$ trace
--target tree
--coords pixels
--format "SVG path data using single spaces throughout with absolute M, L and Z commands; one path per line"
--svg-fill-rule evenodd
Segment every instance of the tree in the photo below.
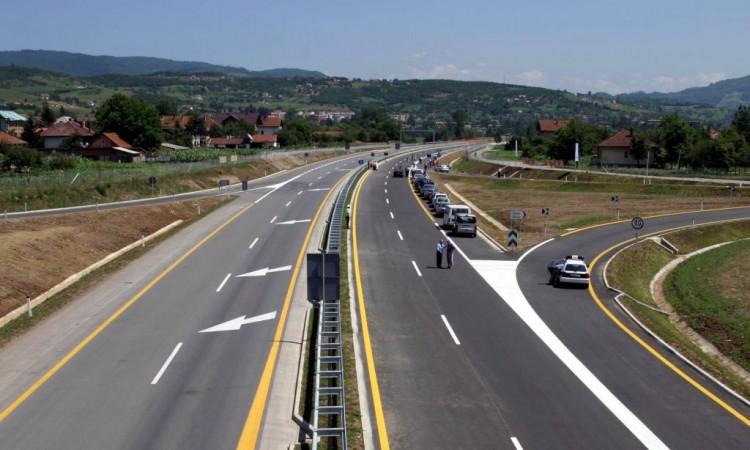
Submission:
M 647 136 L 642 133 L 637 132 L 633 132 L 632 136 L 631 145 L 631 154 L 636 163 L 640 166 L 641 161 L 648 158 L 648 153 L 650 145 Z
M 46 102 L 45 102 L 42 110 L 41 115 L 42 125 L 49 126 L 55 123 L 56 118 L 55 114 Z
M 21 139 L 27 142 L 29 146 L 33 148 L 40 149 L 43 145 L 43 139 L 38 134 L 34 132 L 34 123 L 32 118 L 28 118 L 24 124 L 23 131 L 21 137 Z
M 198 136 L 205 135 L 206 133 L 205 120 L 199 114 L 192 110 L 189 114 L 189 119 L 185 126 L 186 131 L 193 135 Z
M 140 99 L 117 93 L 104 102 L 96 115 L 97 120 L 96 125 L 98 132 L 110 131 L 115 132 L 126 141 L 137 147 L 152 149 L 158 147 L 164 138 L 157 109 Z
M 312 140 L 313 132 L 313 128 L 309 121 L 298 116 L 287 121 L 283 129 L 278 134 L 278 139 L 281 146 L 299 146 L 309 144 Z
M 678 169 L 680 168 L 682 156 L 689 148 L 691 137 L 691 130 L 688 124 L 682 117 L 677 114 L 670 114 L 664 118 L 658 127 L 656 133 L 658 142 L 664 151 L 662 155 L 667 163 L 676 163 Z
M 746 142 L 750 144 L 750 107 L 746 106 L 740 106 L 735 114 L 732 122 L 732 126 L 741 134 L 742 134 Z
M 27 170 L 41 165 L 41 156 L 38 150 L 34 149 L 16 146 L 0 146 L 0 152 L 5 156 L 2 159 L 3 169 L 7 170 L 14 166 L 19 171 Z
M 579 143 L 579 155 L 581 156 L 593 153 L 598 134 L 597 130 L 592 127 L 586 125 L 582 122 L 574 119 L 565 127 L 557 131 L 554 138 L 550 144 L 548 150 L 548 156 L 552 159 L 567 161 L 574 159 L 575 149 L 575 144 Z
M 454 132 L 455 136 L 459 139 L 463 138 L 465 134 L 465 130 L 467 115 L 466 111 L 462 110 L 458 110 L 453 112 L 452 116 L 454 128 Z
M 159 115 L 162 116 L 167 115 L 176 116 L 178 113 L 177 105 L 173 102 L 167 99 L 161 99 L 157 101 L 155 106 Z

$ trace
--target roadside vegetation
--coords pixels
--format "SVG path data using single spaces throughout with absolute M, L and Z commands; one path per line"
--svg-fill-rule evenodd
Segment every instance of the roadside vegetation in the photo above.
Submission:
M 750 241 L 740 241 L 694 257 L 682 263 L 666 279 L 664 285 L 665 296 L 682 320 L 717 347 L 721 352 L 746 369 L 750 368 L 748 353 L 750 323 L 747 272 L 750 253 Z M 620 253 L 610 263 L 607 274 L 610 284 L 636 299 L 622 297 L 622 303 L 650 329 L 689 358 L 745 397 L 750 397 L 750 385 L 713 357 L 705 353 L 664 314 L 648 308 L 643 304 L 659 309 L 651 295 L 650 284 L 657 272 L 676 257 L 651 240 L 644 240 Z M 663 235 L 684 254 L 716 244 L 750 237 L 750 219 L 716 225 L 694 227 Z
M 117 271 L 144 254 L 165 239 L 234 198 L 223 196 L 192 201 L 105 211 L 4 221 L 0 221 L 0 317 L 24 304 L 27 296 L 33 298 L 67 278 L 117 250 L 179 219 L 184 221 L 180 226 L 149 242 L 143 247 L 139 246 L 81 279 L 75 284 L 49 299 L 34 310 L 33 317 L 21 316 L 0 329 L 0 346 L 19 333 L 29 328 L 95 285 L 108 275 Z M 198 204 L 202 214 L 198 215 Z

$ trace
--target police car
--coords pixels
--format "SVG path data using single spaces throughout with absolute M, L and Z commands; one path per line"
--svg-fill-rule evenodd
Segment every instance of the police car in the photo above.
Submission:
M 579 255 L 569 255 L 562 259 L 554 260 L 549 263 L 547 268 L 550 274 L 550 278 L 549 283 L 557 287 L 563 284 L 573 284 L 577 285 L 588 286 L 590 279 L 590 274 L 583 257 Z

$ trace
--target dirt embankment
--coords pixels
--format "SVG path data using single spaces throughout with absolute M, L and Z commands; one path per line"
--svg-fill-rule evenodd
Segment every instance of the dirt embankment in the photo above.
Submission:
M 226 201 L 226 197 L 218 198 L 213 197 L 200 200 L 120 209 L 17 220 L 0 220 L 0 317 L 23 304 L 27 295 L 33 298 L 60 282 L 113 252 L 179 219 L 189 221 L 197 218 L 197 204 L 201 205 L 202 215 Z

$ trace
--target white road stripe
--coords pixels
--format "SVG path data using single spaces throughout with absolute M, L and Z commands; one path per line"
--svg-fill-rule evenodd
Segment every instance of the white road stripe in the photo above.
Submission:
M 319 180 L 323 179 L 322 178 L 322 176 L 320 176 L 316 179 Z
M 386 198 L 386 203 L 389 204 L 389 200 L 390 199 Z
M 391 219 L 395 219 L 394 214 L 391 212 L 389 212 Z
M 304 191 L 302 190 L 297 193 L 298 196 L 302 194 Z
M 385 180 L 384 185 L 386 185 L 387 187 L 388 182 L 386 181 Z
M 273 224 L 276 221 L 277 217 L 278 216 L 274 216 L 270 221 L 269 223 Z
M 401 232 L 399 231 L 401 230 L 397 230 L 397 233 L 400 239 L 401 240 L 403 241 L 404 239 Z
M 313 184 L 313 182 L 311 182 L 307 184 L 309 185 L 307 186 L 312 186 Z
M 289 207 L 292 202 L 290 201 L 288 201 L 285 205 L 285 207 Z
M 169 365 L 172 361 L 184 343 L 180 342 L 176 346 L 159 371 L 151 382 L 152 386 L 153 385 L 157 384 Z
M 523 450 L 523 448 L 519 441 L 516 437 L 511 437 L 511 441 L 513 444 L 516 450 Z
M 413 259 L 412 262 L 413 266 L 419 277 L 422 277 L 422 274 L 419 269 L 415 261 Z
M 456 345 L 460 345 L 460 341 L 458 339 L 454 331 L 448 321 L 445 315 L 441 315 L 441 317 L 453 340 Z
M 231 273 L 228 273 L 216 290 L 217 293 L 220 292 L 231 276 Z
M 387 188 L 386 190 L 385 188 L 384 191 L 387 195 L 388 191 Z
M 259 240 L 259 239 L 260 238 L 256 237 L 249 246 L 248 249 L 252 249 Z

